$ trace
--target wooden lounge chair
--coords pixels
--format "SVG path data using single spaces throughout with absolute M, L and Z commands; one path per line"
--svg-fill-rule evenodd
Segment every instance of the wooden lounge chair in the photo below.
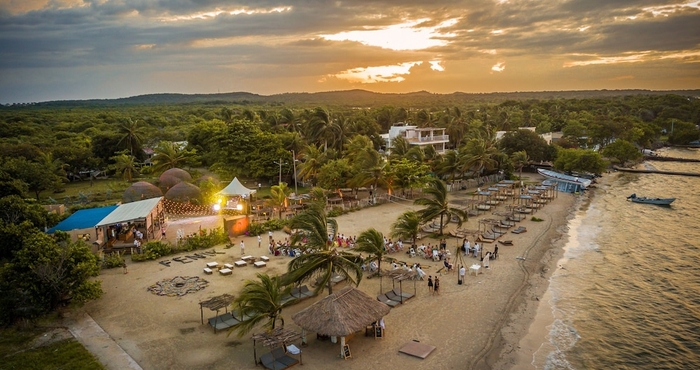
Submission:
M 315 295 L 315 292 L 314 292 L 310 290 L 306 284 L 299 289 L 299 294 L 303 297 L 311 297 Z
M 395 301 L 390 299 L 384 294 L 381 294 L 377 295 L 377 300 L 391 307 L 394 307 L 401 304 L 401 302 Z
M 281 362 L 277 361 L 276 360 L 272 353 L 265 353 L 267 354 L 263 354 L 260 358 L 260 363 L 266 368 L 272 370 L 281 370 L 287 368 L 288 366 Z
M 400 296 L 405 300 L 409 299 L 414 297 L 414 294 L 406 292 L 404 292 L 397 288 L 392 289 L 392 290 L 396 295 Z
M 227 329 L 239 323 L 240 321 L 232 316 L 231 312 L 213 317 L 208 320 L 209 325 L 213 327 L 215 331 L 215 333 L 219 330 Z
M 514 245 L 512 240 L 499 240 L 498 242 L 503 245 L 510 246 Z

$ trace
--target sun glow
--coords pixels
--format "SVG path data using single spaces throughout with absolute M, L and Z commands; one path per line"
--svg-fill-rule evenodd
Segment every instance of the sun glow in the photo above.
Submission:
M 319 35 L 324 39 L 334 41 L 353 41 L 370 46 L 376 46 L 388 49 L 397 50 L 419 50 L 447 45 L 450 43 L 444 38 L 453 38 L 455 34 L 442 30 L 457 23 L 458 19 L 452 19 L 442 22 L 436 26 L 420 26 L 421 23 L 428 21 L 428 19 L 420 19 L 420 20 L 393 25 L 377 29 L 370 29 L 342 32 L 334 34 Z
M 492 66 L 491 70 L 495 72 L 502 72 L 504 69 L 505 71 L 505 64 L 504 62 L 500 62 Z
M 262 8 L 251 9 L 247 8 L 242 8 L 230 10 L 216 9 L 211 11 L 194 13 L 185 15 L 169 16 L 160 18 L 161 21 L 168 22 L 211 19 L 223 14 L 232 15 L 234 16 L 243 14 L 247 15 L 262 14 L 279 13 L 291 11 L 292 7 L 288 6 L 289 7 L 278 7 L 266 9 Z
M 419 61 L 415 62 L 407 62 L 396 65 L 381 66 L 361 67 L 347 70 L 329 76 L 355 83 L 362 83 L 395 82 L 400 82 L 405 80 L 404 75 L 410 74 L 410 69 L 414 66 L 420 65 L 423 63 Z M 430 65 L 434 65 L 432 61 Z

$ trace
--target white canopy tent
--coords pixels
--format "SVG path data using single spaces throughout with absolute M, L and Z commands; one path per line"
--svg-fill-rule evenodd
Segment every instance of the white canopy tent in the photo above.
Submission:
M 225 188 L 218 192 L 219 195 L 230 197 L 241 196 L 245 198 L 249 198 L 251 194 L 256 193 L 256 190 L 247 188 L 235 177 Z

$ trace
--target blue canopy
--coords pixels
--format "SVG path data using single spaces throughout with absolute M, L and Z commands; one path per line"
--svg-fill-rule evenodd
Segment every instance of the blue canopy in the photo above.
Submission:
M 118 207 L 117 205 L 104 207 L 80 210 L 77 211 L 57 225 L 47 231 L 47 233 L 53 233 L 56 231 L 69 231 L 79 229 L 85 229 L 94 227 L 103 219 Z

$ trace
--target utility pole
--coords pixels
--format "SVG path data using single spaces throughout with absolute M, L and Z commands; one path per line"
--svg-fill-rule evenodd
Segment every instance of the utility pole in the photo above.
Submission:
M 295 152 L 296 151 L 292 150 L 293 158 L 293 163 L 294 179 L 295 191 L 295 195 L 298 196 L 297 181 L 296 162 Z
M 279 165 L 279 180 L 278 185 L 282 183 L 281 179 L 282 175 L 282 158 L 280 158 Z

